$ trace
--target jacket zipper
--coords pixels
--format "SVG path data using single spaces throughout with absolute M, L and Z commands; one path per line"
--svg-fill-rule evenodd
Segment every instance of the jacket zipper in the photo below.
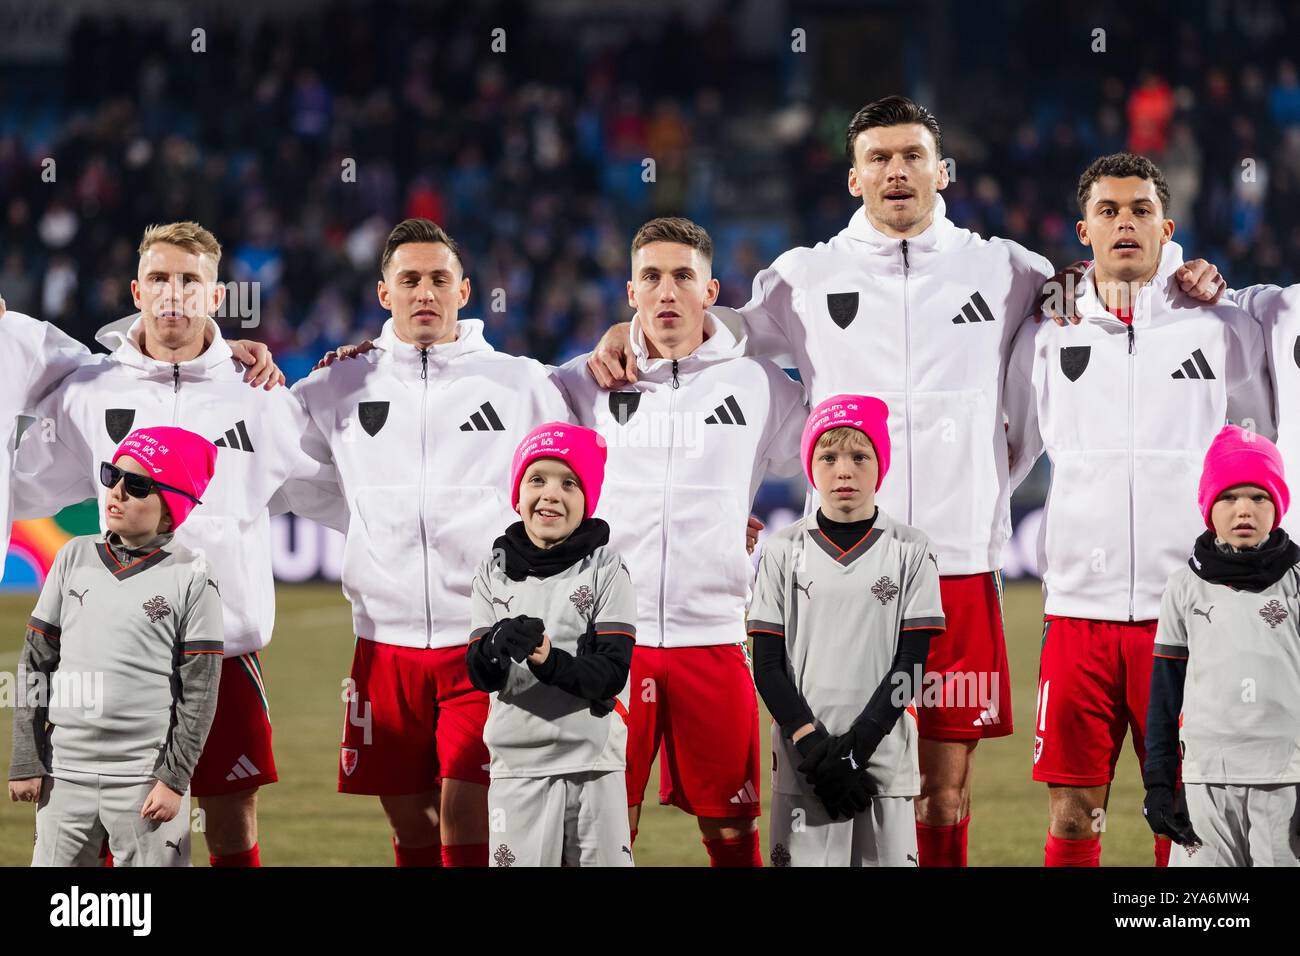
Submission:
M 1130 563 L 1129 612 L 1129 621 L 1133 622 L 1135 611 L 1135 592 L 1136 556 L 1134 442 L 1134 395 L 1135 331 L 1132 323 L 1136 318 L 1136 309 L 1127 327 L 1129 363 L 1128 361 L 1128 411 L 1129 415 L 1128 442 L 1129 513 Z
M 173 409 L 173 425 L 179 424 L 179 400 L 180 368 L 178 363 L 173 363 L 173 377 L 174 387 L 173 392 L 174 396 Z
M 908 291 L 908 281 L 910 266 L 908 255 L 908 242 L 905 238 L 900 245 L 903 263 L 903 277 L 904 281 L 903 296 L 905 331 L 905 433 L 907 444 L 907 524 L 913 524 L 913 438 L 911 426 L 912 418 L 912 396 L 910 368 L 910 315 Z
M 428 381 L 427 376 L 428 356 L 427 349 L 420 349 L 421 357 L 421 378 L 423 385 L 421 404 L 421 477 L 418 491 L 419 497 L 418 514 L 422 549 L 424 601 L 426 622 L 426 648 L 431 647 L 432 629 L 431 599 L 429 591 L 429 565 L 426 520 L 424 507 L 426 486 L 427 460 L 427 415 Z
M 668 461 L 665 479 L 665 493 L 661 521 L 661 554 L 658 611 L 659 629 L 659 647 L 665 647 L 666 611 L 666 569 L 668 553 L 668 527 L 672 486 L 672 469 L 675 447 L 675 420 L 673 416 L 674 395 L 670 391 L 668 408 L 670 433 L 668 447 Z M 673 386 L 674 391 L 680 387 L 678 376 L 678 359 L 673 359 Z

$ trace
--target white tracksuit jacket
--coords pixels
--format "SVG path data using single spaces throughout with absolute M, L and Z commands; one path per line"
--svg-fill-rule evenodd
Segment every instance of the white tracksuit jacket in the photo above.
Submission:
M 540 362 L 495 351 L 484 337 L 481 320 L 460 320 L 457 341 L 422 349 L 398 339 L 390 317 L 370 353 L 315 371 L 291 390 L 309 414 L 316 440 L 325 442 L 335 464 L 350 515 L 342 575 L 343 592 L 352 604 L 355 634 L 363 638 L 406 647 L 437 648 L 465 645 L 470 636 L 471 584 L 477 568 L 491 552 L 494 540 L 519 516 L 510 507 L 510 461 L 519 442 L 533 428 L 547 421 L 571 421 L 562 395 Z
M 1246 311 L 1260 324 L 1265 340 L 1275 397 L 1275 411 L 1277 426 L 1277 444 L 1283 458 L 1286 475 L 1292 488 L 1300 490 L 1300 283 L 1286 288 L 1270 285 L 1263 285 L 1225 292 L 1225 298 Z M 1300 538 L 1300 508 L 1293 508 L 1283 520 L 1283 526 L 1293 538 Z
M 213 340 L 203 354 L 190 361 L 176 364 L 149 359 L 140 349 L 141 319 L 127 325 L 119 322 L 100 330 L 97 340 L 113 350 L 75 371 L 36 408 L 37 421 L 24 433 L 15 464 L 14 501 L 17 517 L 41 517 L 91 497 L 98 498 L 102 526 L 105 489 L 98 481 L 100 461 L 110 461 L 119 442 L 133 429 L 155 426 L 178 426 L 202 435 L 220 446 L 213 477 L 199 504 L 176 533 L 176 541 L 208 559 L 222 596 L 226 658 L 260 650 L 269 643 L 274 627 L 275 599 L 271 560 L 268 505 L 295 478 L 294 510 L 345 531 L 346 517 L 332 468 L 305 450 L 307 419 L 287 389 L 252 389 L 215 323 L 208 321 Z M 309 494 L 319 484 L 320 495 Z
M 0 319 L 0 580 L 3 580 L 4 560 L 9 545 L 11 524 L 11 479 L 19 416 L 31 413 L 42 399 L 72 371 L 91 360 L 89 350 L 53 325 L 21 313 L 6 311 Z
M 1262 333 L 1248 314 L 1230 304 L 1207 306 L 1183 297 L 1172 274 L 1181 263 L 1180 250 L 1166 246 L 1157 276 L 1136 296 L 1131 327 L 1108 312 L 1097 295 L 1090 268 L 1077 296 L 1082 323 L 1060 327 L 1053 322 L 1027 323 L 1017 339 L 1006 377 L 1005 407 L 1008 413 L 1013 483 L 1019 483 L 1045 449 L 1054 470 L 1039 542 L 1039 566 L 1043 576 L 1046 614 L 1110 621 L 1155 620 L 1168 576 L 1186 559 L 1193 541 L 1205 526 L 1196 501 L 1205 450 L 1228 419 L 1272 438 L 1275 433 L 1273 402 Z
M 1000 567 L 1003 547 L 1010 535 L 1009 486 L 1001 393 L 1003 374 L 1012 339 L 1053 270 L 1045 259 L 1003 239 L 985 239 L 948 221 L 940 199 L 932 226 L 911 240 L 893 240 L 876 231 L 859 208 L 846 229 L 827 242 L 788 251 L 754 279 L 752 300 L 741 310 L 750 355 L 789 356 L 798 368 L 813 405 L 836 393 L 865 393 L 881 398 L 890 408 L 891 469 L 876 498 L 881 508 L 930 537 L 942 575 L 986 572 Z
M 637 644 L 665 647 L 729 644 L 745 640 L 744 617 L 753 570 L 744 543 L 749 508 L 765 475 L 788 476 L 800 473 L 799 444 L 807 414 L 803 388 L 772 362 L 744 357 L 744 346 L 722 322 L 707 314 L 708 337 L 696 351 L 679 360 L 649 359 L 639 319 L 631 323 L 631 346 L 637 362 L 638 382 L 614 393 L 599 388 L 586 370 L 586 354 L 554 371 L 578 422 L 603 434 L 609 447 L 605 481 L 596 515 L 610 523 L 610 546 L 627 560 L 637 600 Z

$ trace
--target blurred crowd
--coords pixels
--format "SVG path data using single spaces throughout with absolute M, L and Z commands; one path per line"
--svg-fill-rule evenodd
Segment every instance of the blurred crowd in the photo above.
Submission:
M 1173 196 L 1171 214 L 1186 252 L 1216 261 L 1233 285 L 1300 280 L 1300 85 L 1296 3 L 1282 0 L 1236 5 L 1209 1 L 1182 5 L 1164 22 L 1120 4 L 1097 12 L 1106 48 L 1098 51 L 1092 25 L 1028 5 L 955 4 L 942 47 L 920 42 L 921 24 L 910 20 L 907 70 L 896 88 L 825 89 L 790 68 L 789 26 L 766 48 L 736 42 L 744 17 L 728 10 L 692 21 L 672 16 L 539 17 L 530 5 L 380 3 L 333 5 L 294 21 L 212 22 L 198 54 L 190 32 L 89 15 L 77 24 L 59 69 L 0 63 L 0 210 L 4 217 L 0 291 L 11 307 L 57 322 L 87 342 L 96 326 L 132 311 L 129 289 L 139 235 L 147 223 L 194 217 L 214 230 L 225 247 L 222 279 L 259 282 L 261 337 L 300 375 L 325 348 L 376 333 L 384 317 L 375 299 L 379 251 L 389 227 L 407 215 L 441 222 L 461 245 L 474 291 L 464 316 L 481 316 L 496 347 L 554 362 L 588 350 L 608 323 L 627 316 L 628 245 L 635 226 L 656 214 L 687 214 L 714 232 L 724 304 L 744 304 L 753 274 L 789 245 L 814 243 L 842 229 L 855 207 L 844 186 L 843 128 L 854 108 L 886 92 L 907 92 L 934 104 L 957 175 L 945 199 L 958 225 L 1016 240 L 1062 264 L 1083 254 L 1074 237 L 1077 176 L 1093 156 L 1125 148 L 1147 154 L 1164 168 Z

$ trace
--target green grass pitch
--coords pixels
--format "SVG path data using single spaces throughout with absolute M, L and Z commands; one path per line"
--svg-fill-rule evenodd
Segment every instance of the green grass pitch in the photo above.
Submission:
M 280 781 L 260 794 L 260 847 L 265 866 L 393 865 L 391 836 L 376 798 L 338 795 L 335 780 L 343 716 L 343 682 L 349 671 L 353 642 L 347 605 L 335 585 L 281 586 L 275 637 L 262 659 L 270 700 Z M 1047 788 L 1030 780 L 1038 652 L 1041 633 L 1041 596 L 1036 583 L 1006 587 L 1007 631 L 1013 687 L 1015 734 L 980 744 L 976 752 L 969 858 L 977 866 L 1040 866 L 1046 830 Z M 1112 792 L 1101 858 L 1105 865 L 1150 866 L 1153 840 L 1141 816 L 1140 776 L 1131 746 L 1126 745 Z M 694 820 L 674 808 L 657 806 L 657 769 L 652 778 L 636 846 L 637 864 L 643 866 L 700 866 L 708 863 Z M 0 800 L 0 865 L 18 866 L 30 863 L 34 808 Z M 12 676 L 34 595 L 0 595 L 0 671 Z M 7 773 L 12 708 L 0 707 L 0 741 Z M 768 807 L 769 755 L 764 747 L 763 806 Z M 206 849 L 196 837 L 194 864 L 206 866 Z M 768 850 L 766 818 L 761 821 L 764 855 Z M 762 724 L 765 739 L 770 725 L 764 713 Z

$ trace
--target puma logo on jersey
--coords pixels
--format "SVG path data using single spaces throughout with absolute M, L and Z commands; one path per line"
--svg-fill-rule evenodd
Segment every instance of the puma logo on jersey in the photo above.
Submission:
M 850 763 L 851 769 L 855 771 L 860 768 L 851 750 L 848 754 L 844 755 L 841 759 Z
M 927 553 L 927 558 L 932 561 L 937 571 L 938 567 L 937 557 L 932 553 Z
M 245 424 L 245 420 L 239 420 L 234 427 L 227 430 L 225 435 L 215 440 L 214 444 L 220 447 L 228 447 L 235 450 L 240 450 L 253 453 L 254 449 Z
M 730 424 L 747 425 L 746 421 L 734 395 L 728 395 L 723 404 L 716 407 L 713 414 L 704 419 L 705 424 Z
M 1194 350 L 1189 359 L 1183 361 L 1180 368 L 1171 373 L 1171 378 L 1178 379 L 1203 379 L 1212 380 L 1216 378 L 1201 349 Z
M 622 844 L 621 849 L 622 852 L 626 853 L 630 860 L 633 858 L 632 852 L 628 846 Z
M 480 406 L 479 410 L 473 413 L 468 420 L 459 426 L 460 431 L 504 431 L 505 427 L 495 411 L 489 402 L 485 402 Z
M 804 592 L 805 598 L 810 600 L 810 588 L 814 582 L 809 581 L 807 585 L 802 586 L 796 583 L 793 584 L 794 589 Z
M 70 588 L 68 591 L 68 596 L 77 598 L 80 605 L 84 607 L 84 597 L 87 592 L 88 594 L 88 588 L 84 589 L 81 594 Z
M 1193 615 L 1198 615 L 1203 616 L 1207 619 L 1207 623 L 1212 623 L 1210 612 L 1212 612 L 1214 606 L 1210 606 L 1205 612 L 1197 608 L 1193 608 Z
M 174 842 L 166 839 L 165 844 L 166 846 L 175 849 L 178 856 L 181 854 L 181 849 L 179 841 Z
M 985 322 L 992 322 L 996 320 L 979 291 L 972 292 L 969 302 L 962 306 L 960 313 L 951 320 L 953 324 L 961 324 Z
M 208 586 L 212 587 L 218 594 L 220 597 L 220 592 L 218 584 L 215 580 L 209 578 L 206 582 Z
M 491 601 L 493 605 L 499 604 L 505 607 L 508 614 L 510 611 L 510 603 L 513 599 L 513 594 L 511 597 L 504 600 L 502 600 L 496 597 L 492 597 Z

